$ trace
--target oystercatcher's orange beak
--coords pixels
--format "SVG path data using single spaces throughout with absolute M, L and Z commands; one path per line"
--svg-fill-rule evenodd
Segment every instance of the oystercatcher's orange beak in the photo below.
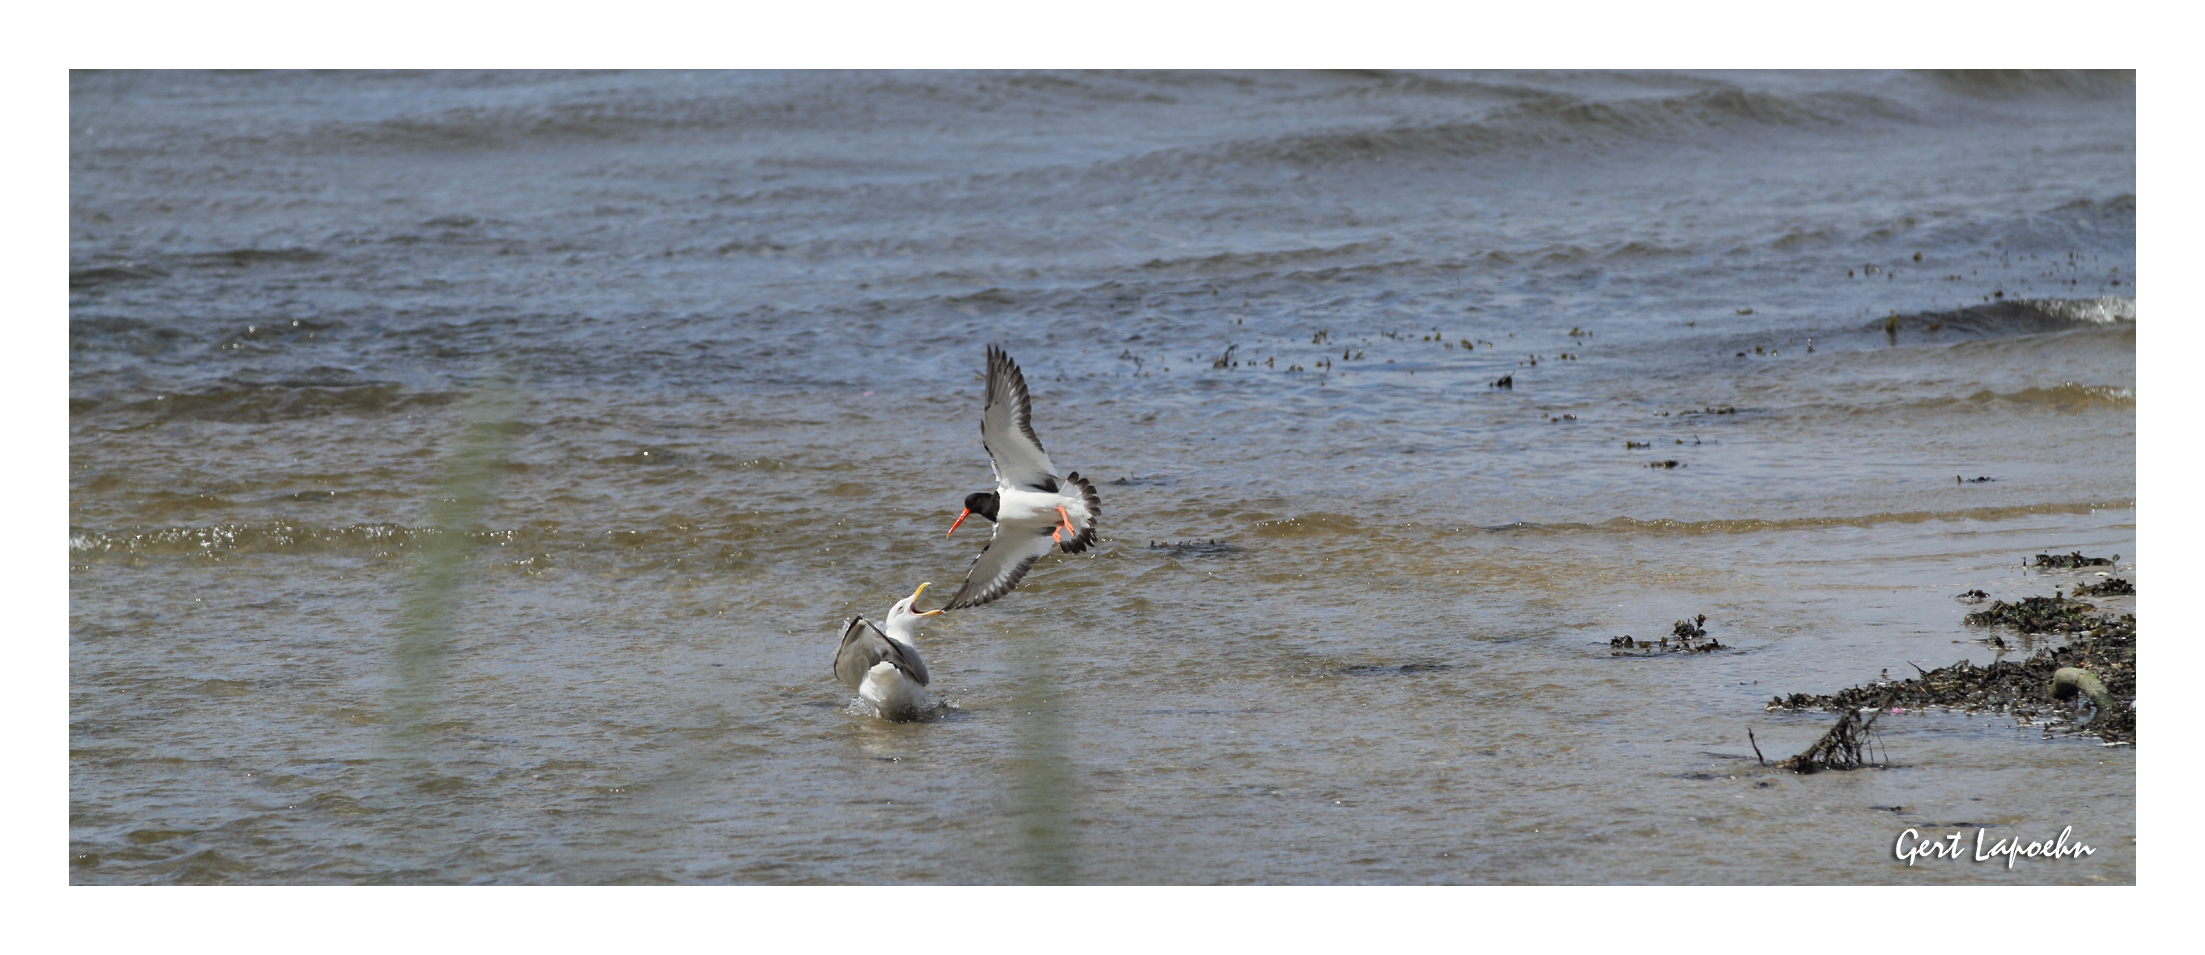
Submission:
M 945 536 L 953 535 L 955 531 L 965 518 L 972 512 L 968 508 L 961 511 L 960 515 L 953 523 L 949 531 Z
M 910 600 L 912 606 L 915 607 L 920 596 L 926 588 L 930 586 L 930 582 L 922 582 L 914 592 Z M 922 612 L 915 612 L 915 615 L 921 617 L 941 614 L 945 611 L 942 608 L 930 611 Z

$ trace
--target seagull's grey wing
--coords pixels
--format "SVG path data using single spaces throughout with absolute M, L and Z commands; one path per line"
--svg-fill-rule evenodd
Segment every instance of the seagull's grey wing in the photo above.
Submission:
M 989 544 L 976 558 L 962 587 L 941 609 L 952 610 L 978 606 L 994 601 L 1014 589 L 1038 559 L 1050 551 L 1056 542 L 1051 537 L 1051 526 L 1041 526 L 1036 534 L 1032 528 L 1011 526 L 999 523 Z
M 1058 490 L 1057 472 L 1032 428 L 1030 395 L 1021 371 L 1002 349 L 992 345 L 987 348 L 988 372 L 984 411 L 981 426 L 984 448 L 990 457 L 999 485 L 1005 488 L 1023 488 L 1051 492 Z
M 854 688 L 861 683 L 866 673 L 892 649 L 889 641 L 871 622 L 862 617 L 853 617 L 845 623 L 840 645 L 833 664 L 834 673 L 840 682 Z
M 905 648 L 891 640 L 874 625 L 863 617 L 854 617 L 845 623 L 841 644 L 834 662 L 834 672 L 840 682 L 853 688 L 859 686 L 873 666 L 885 660 L 923 685 L 929 684 L 929 677 L 923 662 L 915 652 L 907 652 Z

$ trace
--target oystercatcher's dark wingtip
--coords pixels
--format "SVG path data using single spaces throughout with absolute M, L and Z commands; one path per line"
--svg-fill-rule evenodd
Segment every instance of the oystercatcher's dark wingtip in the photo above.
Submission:
M 992 344 L 988 346 L 988 377 L 986 403 L 992 407 L 997 400 L 1009 401 L 1013 407 L 1013 425 L 1022 436 L 1045 454 L 1046 450 L 1033 430 L 1031 422 L 1031 397 L 1029 388 L 1020 369 L 1004 350 Z

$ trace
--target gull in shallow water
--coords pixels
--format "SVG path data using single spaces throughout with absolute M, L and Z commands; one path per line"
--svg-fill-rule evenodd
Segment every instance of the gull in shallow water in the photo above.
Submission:
M 915 644 L 915 630 L 920 618 L 941 614 L 943 609 L 915 613 L 913 607 L 929 583 L 921 583 L 911 596 L 896 602 L 887 613 L 885 631 L 861 616 L 850 618 L 843 627 L 842 639 L 832 668 L 840 682 L 858 691 L 859 697 L 881 718 L 900 721 L 913 719 L 930 705 L 926 688 L 931 679 Z
M 1067 553 L 1081 553 L 1093 544 L 1100 509 L 1099 498 L 1091 482 L 1074 472 L 1061 479 L 1031 426 L 1031 401 L 1021 370 L 1001 349 L 991 345 L 987 348 L 988 372 L 981 432 L 997 481 L 997 490 L 967 495 L 963 511 L 950 528 L 951 535 L 967 517 L 976 514 L 996 523 L 989 545 L 977 556 L 961 589 L 943 606 L 945 610 L 978 606 L 998 599 L 1014 588 L 1037 560 L 1058 545 Z

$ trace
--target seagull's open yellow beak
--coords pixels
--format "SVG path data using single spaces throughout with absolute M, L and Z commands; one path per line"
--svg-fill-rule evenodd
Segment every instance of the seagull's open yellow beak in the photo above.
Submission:
M 915 607 L 920 596 L 927 587 L 931 586 L 930 582 L 922 582 L 914 592 L 910 598 L 912 607 Z M 916 616 L 928 616 L 940 614 L 944 612 L 941 608 L 935 610 L 915 613 Z

